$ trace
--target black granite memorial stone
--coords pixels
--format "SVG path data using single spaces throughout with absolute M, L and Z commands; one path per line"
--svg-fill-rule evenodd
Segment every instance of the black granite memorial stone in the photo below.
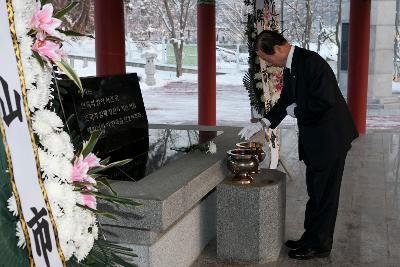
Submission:
M 147 155 L 149 147 L 148 132 L 148 123 L 137 75 L 135 73 L 131 74 L 99 77 L 89 77 L 81 78 L 82 84 L 86 92 L 82 95 L 71 80 L 58 80 L 58 84 L 59 88 L 69 92 L 64 98 L 63 104 L 67 118 L 74 114 L 75 119 L 68 122 L 71 129 L 79 130 L 81 140 L 88 140 L 92 132 L 101 128 L 103 132 L 94 150 L 96 154 L 102 158 L 111 157 L 111 161 L 117 161 L 129 158 L 135 158 L 137 162 L 132 162 L 135 172 L 140 172 L 140 169 L 145 169 L 147 158 L 142 155 Z M 110 173 L 110 178 L 126 180 L 132 176 L 126 173 L 125 177 L 120 177 L 114 173 Z
M 85 92 L 83 96 L 76 90 L 70 90 L 74 85 L 72 81 L 68 80 L 62 80 L 58 82 L 59 87 L 62 87 L 71 92 L 71 98 L 73 105 L 73 110 L 66 108 L 70 112 L 75 113 L 81 136 L 83 140 L 87 140 L 92 132 L 99 129 L 103 130 L 103 134 L 97 146 L 98 152 L 102 154 L 110 152 L 130 143 L 139 141 L 148 136 L 148 122 L 137 76 L 135 72 L 133 74 L 99 77 L 86 77 L 81 79 Z
M 133 74 L 116 76 L 80 78 L 85 89 L 83 97 L 73 82 L 67 79 L 56 80 L 60 91 L 68 92 L 62 96 L 62 105 L 65 112 L 64 121 L 68 121 L 68 125 L 71 132 L 79 132 L 80 141 L 88 140 L 91 132 L 101 128 L 104 132 L 94 150 L 100 158 L 110 157 L 113 162 L 130 158 L 132 161 L 122 166 L 110 170 L 107 174 L 108 178 L 116 180 L 138 181 L 153 172 L 163 167 L 170 162 L 182 157 L 187 153 L 178 151 L 174 148 L 181 147 L 188 147 L 211 139 L 222 132 L 201 132 L 194 130 L 148 129 L 148 123 L 137 75 Z

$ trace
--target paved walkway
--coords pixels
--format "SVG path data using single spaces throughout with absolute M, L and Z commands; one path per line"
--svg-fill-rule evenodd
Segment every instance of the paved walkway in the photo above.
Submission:
M 365 266 L 378 267 L 391 266 L 396 267 L 400 265 L 400 131 L 388 130 L 379 131 L 371 130 L 367 134 L 360 137 L 353 143 L 353 147 L 347 157 L 343 179 L 339 209 L 334 240 L 334 246 L 330 257 L 325 259 L 302 261 L 291 260 L 287 256 L 287 249 L 283 246 L 278 262 L 264 265 L 240 265 L 216 260 L 216 255 L 215 241 L 210 244 L 192 267 L 211 267 L 246 266 L 258 267 L 281 266 Z M 287 189 L 286 239 L 296 239 L 303 231 L 303 224 L 305 204 L 307 200 L 305 184 L 305 167 L 302 162 L 298 162 L 297 149 L 297 137 L 294 129 L 284 129 L 282 133 L 282 158 L 289 167 L 293 176 L 292 180 L 288 180 Z

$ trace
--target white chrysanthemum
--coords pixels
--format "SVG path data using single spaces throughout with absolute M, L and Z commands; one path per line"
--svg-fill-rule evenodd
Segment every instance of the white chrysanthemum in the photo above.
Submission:
M 261 101 L 264 102 L 266 102 L 266 98 L 263 94 L 261 97 Z
M 43 69 L 40 64 L 37 60 L 33 58 L 29 58 L 30 61 L 33 69 L 33 75 L 41 76 L 39 75 L 45 71 L 49 71 L 51 70 L 47 68 Z
M 71 250 L 79 262 L 83 260 L 88 254 L 93 246 L 94 240 L 98 238 L 98 230 L 96 222 L 96 218 L 93 213 L 75 206 L 74 213 L 68 216 L 64 216 L 57 224 L 59 229 L 63 229 L 64 232 L 60 234 L 60 241 L 62 245 L 66 246 L 69 254 L 67 254 L 69 257 Z M 74 249 L 70 248 L 73 243 Z
M 268 81 L 268 87 L 269 89 L 273 89 L 275 87 L 274 84 L 273 80 L 272 79 Z
M 43 150 L 43 149 L 39 148 L 36 150 L 38 151 L 39 161 L 41 162 L 41 166 L 42 166 L 47 163 L 49 155 Z
M 54 178 L 54 174 L 47 171 L 48 165 L 50 159 L 49 159 L 51 155 L 47 154 L 47 152 L 46 152 L 40 148 L 37 149 L 41 168 L 41 170 L 43 173 L 44 178 Z
M 67 262 L 71 257 L 72 257 L 74 252 L 76 249 L 76 248 L 73 241 L 69 240 L 70 241 L 65 241 L 60 238 L 60 245 L 63 252 L 64 257 Z
M 32 52 L 31 48 L 33 43 L 33 38 L 29 37 L 31 36 L 27 36 L 25 37 L 20 39 L 20 45 L 19 43 L 20 51 L 24 51 L 20 54 L 22 54 L 23 52 L 24 58 L 28 58 L 32 56 Z
M 63 216 L 64 216 L 64 212 L 60 204 L 59 204 L 55 202 L 51 202 L 49 201 L 53 218 L 59 218 Z
M 255 79 L 262 79 L 262 74 L 263 73 L 259 72 L 255 74 Z
M 55 217 L 55 218 L 60 217 L 64 215 L 63 204 L 64 190 L 63 185 L 62 185 L 55 180 L 45 180 L 44 183 L 48 197 L 49 202 L 52 210 L 52 212 Z
M 73 152 L 73 147 L 71 143 L 70 138 L 68 134 L 64 132 L 62 132 L 58 134 L 52 134 L 45 136 L 42 140 L 42 145 L 46 148 L 48 152 L 54 156 L 64 156 L 68 159 L 72 159 L 74 155 Z
M 18 216 L 18 210 L 16 200 L 13 194 L 12 195 L 7 201 L 8 205 L 7 206 L 8 210 L 15 216 Z
M 52 79 L 52 75 L 47 72 L 42 73 L 44 74 L 40 74 L 40 78 L 37 79 L 37 88 L 41 90 L 50 90 L 50 84 Z
M 73 186 L 69 184 L 63 183 L 63 184 L 54 179 L 51 180 L 47 179 L 44 182 L 49 201 L 53 208 L 53 204 L 57 210 L 59 207 L 63 213 L 55 216 L 61 216 L 64 214 L 68 214 L 68 215 L 72 213 L 75 207 L 77 199 L 77 195 L 75 194 Z
M 48 179 L 52 179 L 56 177 L 62 182 L 65 182 L 69 184 L 73 166 L 69 160 L 68 160 L 64 157 L 58 157 L 46 154 L 43 158 L 46 160 L 44 161 L 40 160 L 41 166 L 44 176 Z
M 24 72 L 25 82 L 27 90 L 32 90 L 34 87 L 35 89 L 34 83 L 36 82 L 35 75 L 33 75 L 32 66 L 32 65 L 29 60 L 22 61 Z
M 82 197 L 81 193 L 80 192 L 71 190 L 72 191 L 66 191 L 65 194 L 65 201 L 64 208 L 65 216 L 69 216 L 73 217 L 77 207 L 76 205 L 78 202 Z
M 32 126 L 35 133 L 37 133 L 40 139 L 54 132 L 58 132 L 62 130 L 63 124 L 62 120 L 57 116 L 57 114 L 51 111 L 47 110 L 40 110 L 36 112 L 35 113 L 32 118 Z
M 18 36 L 25 36 L 22 38 L 20 38 L 21 40 L 25 38 L 25 37 L 29 31 L 29 30 L 26 24 L 23 20 L 17 19 L 15 21 L 15 29 Z
M 99 239 L 98 238 L 98 232 L 99 234 L 98 230 L 99 232 L 98 225 L 96 224 L 92 226 L 92 228 L 91 232 L 95 240 Z
M 94 242 L 94 237 L 90 234 L 84 234 L 80 236 L 79 237 L 76 241 L 77 244 L 79 244 L 79 246 L 77 246 L 77 250 L 74 254 L 77 259 L 78 262 L 80 262 L 86 258 L 93 246 Z
M 271 98 L 272 102 L 276 102 L 280 97 L 280 94 L 275 92 L 275 93 L 272 94 Z
M 27 94 L 28 98 L 28 106 L 31 111 L 33 111 L 36 109 L 42 110 L 46 106 L 50 99 L 50 93 L 48 90 L 30 89 Z
M 62 198 L 63 198 L 64 189 L 62 184 L 56 180 L 54 179 L 51 180 L 47 179 L 44 182 L 44 184 L 50 203 L 60 203 Z
M 23 21 L 28 25 L 29 25 L 30 19 L 33 15 L 36 9 L 37 3 L 35 0 L 25 0 L 23 1 L 13 1 L 13 7 L 15 14 L 21 14 L 25 15 L 20 19 Z
M 216 144 L 212 141 L 209 142 L 209 147 L 207 153 L 215 154 L 217 152 L 217 148 Z
M 74 217 L 68 216 L 62 216 L 64 217 L 56 218 L 56 222 L 60 241 L 67 243 L 68 241 L 72 241 L 72 240 L 74 236 L 76 226 L 76 222 L 74 221 Z
M 19 220 L 16 225 L 16 236 L 18 237 L 18 241 L 17 246 L 21 248 L 25 248 L 26 244 L 24 232 L 23 232 L 21 223 Z
M 87 210 L 76 206 L 74 212 L 75 219 L 82 228 L 82 229 L 86 229 L 81 231 L 86 232 L 90 226 L 95 224 L 97 220 L 93 213 Z
M 279 67 L 271 67 L 273 66 L 267 68 L 267 73 L 274 73 L 279 71 L 279 72 L 283 69 Z

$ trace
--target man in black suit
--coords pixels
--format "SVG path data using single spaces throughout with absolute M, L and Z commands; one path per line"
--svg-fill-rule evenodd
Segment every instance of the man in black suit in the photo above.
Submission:
M 334 230 L 339 200 L 341 181 L 347 153 L 351 146 L 351 142 L 359 136 L 346 103 L 340 91 L 334 74 L 327 62 L 316 53 L 308 50 L 290 45 L 282 35 L 273 31 L 264 30 L 256 37 L 255 48 L 258 56 L 269 64 L 274 66 L 285 67 L 283 77 L 284 86 L 280 98 L 270 111 L 258 122 L 246 127 L 238 134 L 247 139 L 264 128 L 276 128 L 286 115 L 297 118 L 299 133 L 298 139 L 299 159 L 304 161 L 306 168 L 306 182 L 309 199 L 306 205 L 304 227 L 305 231 L 299 240 L 288 240 L 285 244 L 290 250 L 288 256 L 297 259 L 307 259 L 329 256 L 332 248 Z

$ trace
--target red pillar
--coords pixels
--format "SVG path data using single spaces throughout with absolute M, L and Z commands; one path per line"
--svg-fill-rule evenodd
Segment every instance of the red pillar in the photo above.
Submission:
M 369 54 L 370 32 L 370 18 L 371 0 L 351 0 L 350 5 L 349 39 L 349 58 L 348 81 L 348 105 L 359 133 L 365 134 L 366 129 L 367 100 L 368 86 L 368 76 Z
M 125 43 L 124 20 L 124 9 L 123 0 L 95 0 L 95 39 L 96 61 L 96 76 L 113 75 L 126 74 L 125 61 Z
M 204 1 L 199 0 L 197 7 L 197 34 L 198 56 L 198 125 L 207 125 L 216 126 L 216 57 L 215 14 L 215 1 L 213 0 Z

